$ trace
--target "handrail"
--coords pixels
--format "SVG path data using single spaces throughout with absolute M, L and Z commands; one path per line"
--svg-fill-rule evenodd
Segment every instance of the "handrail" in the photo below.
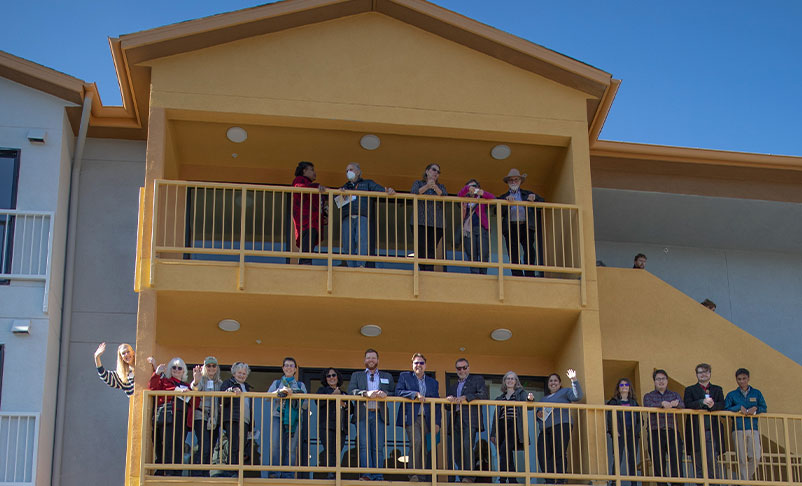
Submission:
M 391 268 L 412 269 L 415 296 L 418 292 L 419 270 L 431 270 L 433 266 L 444 266 L 474 273 L 496 273 L 499 281 L 499 299 L 504 300 L 503 279 L 505 274 L 562 278 L 582 278 L 584 274 L 579 210 L 577 206 L 567 204 L 376 192 L 245 184 L 235 184 L 155 180 L 151 231 L 150 285 L 154 284 L 155 262 L 188 258 L 205 260 L 235 257 L 239 267 L 238 289 L 245 288 L 245 266 L 252 263 L 284 263 L 282 259 L 326 263 L 328 274 L 327 288 L 331 293 L 333 268 L 339 261 L 350 266 L 381 265 Z
M 40 414 L 35 412 L 0 412 L 0 486 L 10 485 L 19 486 L 36 484 L 37 460 Z
M 41 211 L 0 209 L 0 280 L 35 281 L 40 281 L 44 283 L 42 310 L 44 314 L 48 312 L 54 223 L 54 213 L 50 211 Z
M 694 482 L 705 484 L 765 485 L 797 483 L 802 476 L 802 414 L 760 414 L 752 418 L 731 412 L 706 412 L 697 410 L 513 401 L 477 400 L 459 406 L 441 398 L 427 398 L 422 407 L 429 412 L 425 419 L 403 429 L 394 425 L 418 415 L 413 400 L 397 397 L 375 400 L 353 395 L 297 394 L 285 399 L 268 393 L 192 392 L 144 391 L 141 479 L 145 484 L 157 470 L 197 472 L 215 470 L 237 475 L 241 482 L 247 475 L 264 473 L 274 477 L 306 479 L 311 473 L 339 481 L 346 475 L 385 475 L 391 480 L 415 476 L 432 476 L 432 483 L 444 480 L 437 476 L 524 478 L 528 484 L 536 479 L 594 481 Z M 154 426 L 154 411 L 159 400 L 179 404 L 177 396 L 186 399 L 186 403 L 217 405 L 224 430 L 238 429 L 238 460 L 216 465 L 209 460 L 156 461 L 149 452 L 148 438 L 167 452 L 164 440 L 172 435 L 164 423 Z M 186 424 L 186 406 L 178 408 L 184 415 L 170 425 L 181 424 L 178 436 L 191 437 L 199 449 L 217 446 L 203 443 L 207 428 Z M 370 413 L 380 414 L 384 438 L 376 442 L 363 436 L 357 424 L 369 419 Z M 748 456 L 741 446 L 744 440 L 758 441 L 764 448 L 752 470 L 741 469 Z M 364 445 L 370 451 L 381 451 L 394 460 L 378 466 L 356 452 Z M 470 421 L 481 420 L 483 431 L 476 427 L 470 453 L 454 437 L 473 429 Z M 416 440 L 424 440 L 422 466 L 410 467 Z M 245 423 L 224 412 L 236 407 L 240 417 L 246 416 L 246 397 L 253 419 Z M 739 423 L 759 431 L 756 439 L 737 434 Z M 462 469 L 455 458 L 471 456 L 479 466 Z M 341 417 L 352 417 L 347 428 L 339 427 Z M 653 423 L 672 427 L 652 428 L 652 418 L 666 417 Z M 366 411 L 366 404 L 377 404 L 377 412 Z M 698 433 L 706 428 L 717 431 L 712 436 Z M 261 460 L 249 459 L 261 452 Z M 292 409 L 301 411 L 294 420 Z

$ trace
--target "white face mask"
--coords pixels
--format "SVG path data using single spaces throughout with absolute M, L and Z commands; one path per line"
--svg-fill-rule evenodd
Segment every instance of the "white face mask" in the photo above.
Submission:
M 515 192 L 519 190 L 520 184 L 519 183 L 513 184 L 515 183 L 510 183 L 509 186 L 511 192 Z
M 349 181 L 353 181 L 356 180 L 357 176 L 355 172 L 352 170 L 348 170 L 346 176 L 347 174 L 347 178 Z

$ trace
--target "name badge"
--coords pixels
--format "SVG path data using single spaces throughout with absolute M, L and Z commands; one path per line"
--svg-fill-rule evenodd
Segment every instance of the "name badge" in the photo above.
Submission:
M 750 397 L 749 400 L 751 402 L 755 402 L 757 401 L 756 398 L 757 397 Z
M 385 378 L 380 378 L 380 383 L 383 384 L 389 384 L 389 379 Z

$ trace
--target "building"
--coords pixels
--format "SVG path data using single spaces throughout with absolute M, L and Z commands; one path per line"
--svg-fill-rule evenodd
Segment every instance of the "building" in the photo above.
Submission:
M 124 466 L 87 472 L 85 466 L 101 454 L 122 457 L 127 433 L 127 483 L 140 481 L 143 397 L 149 373 L 148 355 L 162 362 L 175 355 L 195 364 L 213 353 L 223 364 L 241 360 L 259 367 L 253 383 L 265 388 L 288 353 L 299 360 L 306 382 L 324 366 L 361 370 L 364 348 L 380 348 L 382 369 L 407 371 L 411 352 L 422 351 L 443 387 L 458 355 L 468 355 L 473 369 L 494 377 L 514 369 L 542 390 L 544 377 L 553 371 L 576 367 L 590 404 L 601 404 L 618 377 L 628 376 L 639 390 L 649 390 L 654 368 L 666 368 L 677 384 L 692 384 L 695 363 L 711 361 L 721 384 L 732 389 L 731 371 L 745 364 L 754 372 L 774 412 L 794 413 L 802 394 L 798 329 L 802 228 L 787 222 L 799 220 L 802 159 L 601 141 L 597 139 L 619 83 L 610 74 L 420 0 L 307 2 L 292 0 L 123 36 L 111 41 L 125 106 L 103 107 L 91 85 L 5 55 L 2 88 L 15 93 L 14 103 L 43 105 L 38 115 L 0 145 L 19 152 L 18 210 L 50 211 L 52 242 L 48 316 L 29 306 L 3 314 L 5 320 L 34 322 L 30 337 L 4 336 L 5 378 L 13 373 L 12 354 L 43 356 L 42 393 L 8 409 L 9 378 L 4 379 L 0 410 L 40 412 L 39 443 L 54 442 L 54 452 L 39 447 L 40 481 L 52 456 L 55 484 L 117 481 Z M 291 233 L 292 170 L 301 159 L 315 162 L 318 182 L 335 189 L 345 183 L 345 164 L 358 161 L 367 177 L 406 193 L 430 161 L 439 163 L 441 181 L 453 195 L 472 177 L 495 195 L 506 191 L 502 177 L 514 166 L 529 175 L 524 185 L 549 201 L 539 206 L 543 279 L 515 277 L 511 268 L 498 212 L 490 217 L 488 275 L 470 275 L 452 228 L 460 202 L 444 198 L 445 237 L 432 263 L 449 271 L 417 271 L 415 207 L 426 200 L 409 196 L 377 196 L 375 269 L 340 268 L 340 224 L 333 193 L 328 193 L 330 220 L 312 266 L 291 265 L 299 255 Z M 137 390 L 128 412 L 125 400 L 99 385 L 89 362 L 98 341 L 134 341 L 137 349 Z M 640 250 L 649 256 L 649 272 L 595 266 L 596 260 L 624 268 Z M 37 150 L 47 150 L 43 180 L 24 173 Z M 0 298 L 23 302 L 10 292 L 43 293 L 42 289 L 13 281 Z M 50 200 L 22 205 L 48 180 Z M 85 430 L 120 440 L 85 444 Z M 379 325 L 382 335 L 370 338 L 359 334 L 364 325 Z M 61 292 L 63 257 L 74 284 Z M 697 304 L 708 296 L 720 304 L 718 315 Z M 28 139 L 45 127 L 46 145 L 31 145 Z M 359 146 L 365 134 L 381 144 L 373 151 Z M 75 224 L 74 255 L 69 252 L 67 224 Z M 218 323 L 236 319 L 240 330 L 226 333 Z M 497 328 L 512 333 L 506 342 L 490 338 Z M 495 160 L 493 148 L 506 146 L 509 157 Z M 82 109 L 88 118 L 85 142 L 80 133 Z M 73 215 L 67 218 L 69 192 L 74 192 Z M 64 317 L 52 310 L 64 296 Z M 35 340 L 40 344 L 29 352 L 19 344 Z M 732 349 L 749 349 L 748 362 Z M 35 329 L 47 321 L 47 339 Z M 58 364 L 53 353 L 64 340 Z

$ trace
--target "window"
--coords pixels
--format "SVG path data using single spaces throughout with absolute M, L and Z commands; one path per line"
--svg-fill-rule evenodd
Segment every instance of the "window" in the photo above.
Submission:
M 10 273 L 11 269 L 13 238 L 13 216 L 2 211 L 16 208 L 17 193 L 19 170 L 19 150 L 0 148 L 0 274 Z M 7 284 L 8 280 L 0 280 L 0 284 Z

